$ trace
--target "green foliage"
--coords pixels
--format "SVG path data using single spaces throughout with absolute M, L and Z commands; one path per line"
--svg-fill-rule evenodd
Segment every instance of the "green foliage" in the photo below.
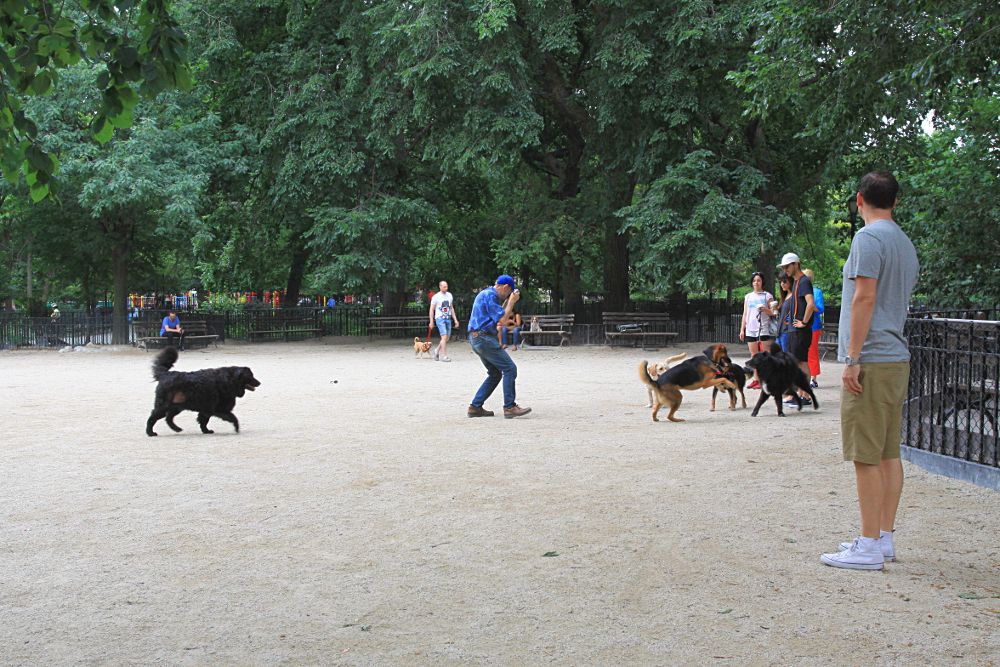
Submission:
M 88 109 L 91 134 L 100 144 L 109 141 L 115 128 L 123 129 L 131 126 L 134 111 L 139 99 L 134 86 L 149 98 L 168 88 L 189 89 L 190 73 L 184 61 L 185 37 L 171 16 L 167 0 L 81 0 L 76 3 L 53 3 L 48 0 L 6 0 L 0 7 L 0 127 L 0 160 L 5 178 L 14 183 L 23 173 L 32 200 L 38 202 L 55 191 L 53 177 L 59 168 L 59 161 L 45 149 L 38 127 L 23 107 L 25 98 L 49 94 L 60 82 L 60 73 L 84 60 L 103 63 L 92 92 L 97 93 Z
M 859 176 L 874 168 L 892 168 L 905 186 L 898 219 L 916 240 L 925 270 L 920 288 L 929 300 L 989 304 L 1000 300 L 996 269 L 998 68 L 1000 8 L 984 0 L 853 3 L 788 0 L 543 2 L 531 0 L 304 2 L 297 0 L 218 0 L 208 12 L 201 2 L 79 0 L 58 5 L 37 0 L 11 0 L 0 7 L 0 164 L 8 180 L 0 216 L 3 293 L 23 293 L 28 254 L 47 280 L 93 294 L 94 284 L 131 275 L 134 287 L 188 288 L 195 281 L 215 291 L 278 288 L 381 294 L 397 304 L 445 277 L 460 294 L 505 272 L 516 273 L 525 289 L 551 294 L 558 308 L 573 309 L 588 295 L 602 294 L 609 309 L 626 308 L 632 294 L 654 298 L 745 289 L 751 270 L 771 272 L 780 253 L 798 250 L 834 301 L 850 239 L 845 202 Z M 936 132 L 928 136 L 922 127 L 933 110 Z
M 757 170 L 739 165 L 727 169 L 716 156 L 705 149 L 689 153 L 681 164 L 670 168 L 646 190 L 636 204 L 621 211 L 625 229 L 634 231 L 637 247 L 634 257 L 644 281 L 637 286 L 646 293 L 706 292 L 744 283 L 747 270 L 764 247 L 782 247 L 795 225 L 788 215 L 762 203 L 754 194 L 764 185 L 764 175 Z
M 1000 295 L 1000 181 L 1000 126 L 996 122 L 1000 115 L 1000 98 L 995 95 L 975 100 L 963 115 L 952 123 L 941 123 L 939 129 L 923 142 L 922 150 L 908 156 L 902 183 L 903 191 L 900 212 L 902 223 L 915 242 L 922 267 L 919 289 L 929 303 L 949 307 L 995 306 Z

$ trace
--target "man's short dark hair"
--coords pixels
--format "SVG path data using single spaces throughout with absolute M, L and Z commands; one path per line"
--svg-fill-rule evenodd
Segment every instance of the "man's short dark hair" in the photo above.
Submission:
M 899 193 L 899 184 L 891 173 L 887 171 L 875 171 L 867 174 L 861 178 L 858 187 L 858 191 L 867 203 L 874 207 L 882 209 L 890 209 L 894 207 Z

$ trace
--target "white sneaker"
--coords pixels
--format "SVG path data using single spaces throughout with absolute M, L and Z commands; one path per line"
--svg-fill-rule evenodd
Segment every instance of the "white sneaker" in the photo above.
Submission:
M 894 545 L 891 534 L 889 532 L 888 537 L 884 534 L 879 538 L 878 543 L 881 551 L 886 562 L 891 562 L 895 561 Z M 850 542 L 843 542 L 839 545 L 841 550 L 849 549 L 852 543 Z
M 440 361 L 445 362 L 451 362 L 451 360 L 450 358 L 446 356 L 441 358 Z
M 837 553 L 821 554 L 821 562 L 829 566 L 849 569 L 870 570 L 883 570 L 885 560 L 877 540 L 870 538 L 866 539 L 859 537 L 849 544 L 848 548 Z M 864 540 L 867 544 L 862 546 Z
M 438 348 L 435 347 L 432 352 L 432 356 L 433 360 L 438 361 L 439 359 L 439 353 Z

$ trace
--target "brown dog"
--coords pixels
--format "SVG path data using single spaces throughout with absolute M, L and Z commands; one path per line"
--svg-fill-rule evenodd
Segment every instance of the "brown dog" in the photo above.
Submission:
M 652 362 L 647 365 L 647 371 L 650 377 L 655 381 L 664 373 L 672 367 L 687 357 L 687 353 L 683 352 L 669 357 L 659 362 Z M 653 389 L 647 388 L 648 400 L 646 407 L 653 407 Z
M 431 341 L 423 341 L 418 337 L 414 337 L 413 347 L 415 354 L 418 358 L 423 354 L 426 353 L 428 358 L 431 358 L 430 351 L 431 345 Z
M 730 380 L 717 375 L 718 368 L 706 354 L 687 360 L 668 370 L 655 380 L 649 375 L 648 362 L 642 361 L 638 368 L 640 379 L 653 391 L 654 401 L 652 408 L 652 420 L 658 421 L 658 410 L 665 405 L 669 407 L 668 420 L 681 423 L 685 420 L 674 417 L 682 402 L 681 390 L 693 390 L 720 387 L 733 390 L 735 386 Z
M 709 358 L 713 364 L 718 365 L 722 364 L 726 360 L 728 359 L 728 352 L 727 347 L 723 344 L 712 344 L 703 351 L 703 355 Z

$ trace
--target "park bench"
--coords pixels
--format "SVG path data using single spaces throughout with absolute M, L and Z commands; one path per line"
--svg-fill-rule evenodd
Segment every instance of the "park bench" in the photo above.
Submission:
M 281 340 L 285 342 L 321 336 L 323 331 L 315 317 L 291 317 L 287 318 L 269 318 L 257 320 L 250 323 L 247 332 L 249 342 L 259 342 L 263 340 Z
M 605 340 L 607 345 L 612 346 L 620 342 L 630 342 L 635 346 L 640 346 L 645 349 L 648 342 L 660 342 L 664 344 L 680 335 L 675 331 L 667 331 L 671 319 L 668 313 L 643 313 L 605 312 L 602 316 L 605 332 Z
M 553 314 L 549 315 L 539 315 L 523 318 L 524 324 L 520 333 L 522 341 L 526 344 L 537 345 L 542 344 L 536 341 L 547 341 L 551 340 L 560 347 L 570 342 L 575 318 L 574 314 Z M 537 319 L 541 330 L 537 331 L 530 330 L 532 320 Z
M 217 344 L 219 336 L 214 334 L 208 334 L 207 322 L 198 320 L 186 321 L 181 320 L 181 327 L 185 330 L 184 343 L 185 348 L 206 347 L 211 343 Z M 162 347 L 166 345 L 168 337 L 158 335 L 162 323 L 156 322 L 136 322 L 132 324 L 136 332 L 135 345 L 140 348 L 146 350 Z
M 427 315 L 380 315 L 370 317 L 368 323 L 369 336 L 390 336 L 411 335 L 423 337 L 427 334 L 428 325 L 429 321 Z
M 838 325 L 825 325 L 818 343 L 821 360 L 824 360 L 827 353 L 832 351 L 836 354 L 838 346 Z

